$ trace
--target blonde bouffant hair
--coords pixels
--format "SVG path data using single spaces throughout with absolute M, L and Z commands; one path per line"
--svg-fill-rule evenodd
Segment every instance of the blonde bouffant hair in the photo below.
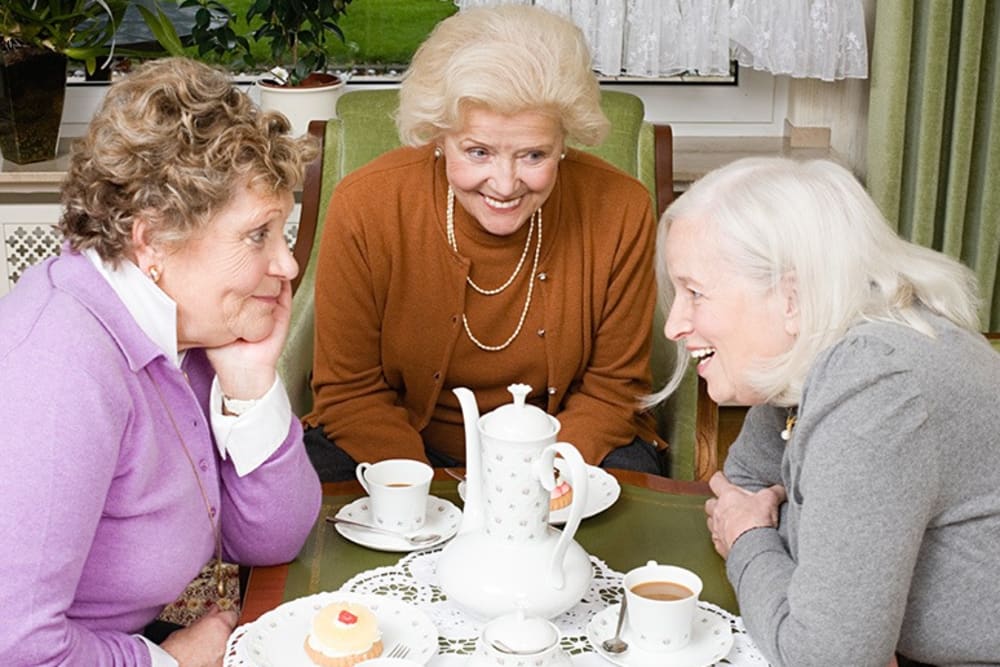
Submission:
M 397 122 L 400 137 L 404 144 L 418 146 L 434 141 L 443 134 L 462 129 L 466 107 L 481 107 L 506 115 L 527 111 L 548 113 L 559 119 L 566 137 L 580 144 L 595 145 L 603 141 L 609 129 L 609 122 L 601 110 L 599 85 L 591 67 L 591 54 L 582 32 L 568 19 L 539 7 L 519 5 L 474 8 L 460 12 L 441 22 L 416 52 L 402 82 Z
M 151 223 L 151 234 L 162 243 L 180 245 L 206 224 L 244 185 L 259 193 L 279 195 L 294 190 L 302 175 L 305 163 L 316 155 L 317 149 L 309 140 L 291 138 L 289 121 L 281 114 L 260 112 L 244 93 L 238 90 L 224 72 L 187 58 L 168 58 L 146 62 L 109 89 L 85 136 L 75 142 L 62 192 L 63 214 L 59 228 L 74 250 L 95 249 L 103 260 L 115 263 L 130 253 L 133 222 L 140 216 Z

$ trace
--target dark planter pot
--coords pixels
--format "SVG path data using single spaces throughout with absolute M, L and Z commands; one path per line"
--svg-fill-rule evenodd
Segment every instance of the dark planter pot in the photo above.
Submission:
M 25 164 L 55 159 L 65 95 L 67 56 L 43 49 L 25 47 L 0 51 L 0 151 L 5 159 L 18 164 Z

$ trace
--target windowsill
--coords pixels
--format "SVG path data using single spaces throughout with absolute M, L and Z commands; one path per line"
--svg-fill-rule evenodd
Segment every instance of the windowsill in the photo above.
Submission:
M 831 150 L 827 148 L 794 148 L 787 137 L 702 137 L 680 136 L 674 138 L 674 176 L 675 190 L 680 191 L 685 189 L 695 180 L 711 170 L 743 157 L 780 155 L 800 159 L 832 157 Z M 5 160 L 0 165 L 0 193 L 23 193 L 58 192 L 68 161 L 68 150 L 72 139 L 68 138 L 60 141 L 58 157 L 54 160 L 26 165 L 18 165 Z

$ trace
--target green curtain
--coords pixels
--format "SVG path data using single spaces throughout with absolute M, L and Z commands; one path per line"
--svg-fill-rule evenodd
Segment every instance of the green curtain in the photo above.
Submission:
M 870 97 L 867 184 L 873 197 L 903 238 L 942 251 L 972 267 L 979 279 L 983 303 L 980 314 L 984 331 L 1000 331 L 1000 90 L 1000 0 L 879 0 L 876 6 Z

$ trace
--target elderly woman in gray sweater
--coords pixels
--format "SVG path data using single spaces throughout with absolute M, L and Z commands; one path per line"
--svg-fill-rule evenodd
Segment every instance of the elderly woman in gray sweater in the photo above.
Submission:
M 848 171 L 826 160 L 798 163 L 779 158 L 739 160 L 704 177 L 665 212 L 658 241 L 660 282 L 672 299 L 665 333 L 696 366 L 714 401 L 752 405 L 722 471 L 710 480 L 715 497 L 706 502 L 709 529 L 736 592 L 747 629 L 774 666 L 844 665 L 884 667 L 898 656 L 899 664 L 1000 665 L 1000 556 L 1000 358 L 979 333 L 974 276 L 958 262 L 900 239 L 887 225 L 873 201 Z M 671 393 L 684 371 L 682 364 L 659 397 Z

